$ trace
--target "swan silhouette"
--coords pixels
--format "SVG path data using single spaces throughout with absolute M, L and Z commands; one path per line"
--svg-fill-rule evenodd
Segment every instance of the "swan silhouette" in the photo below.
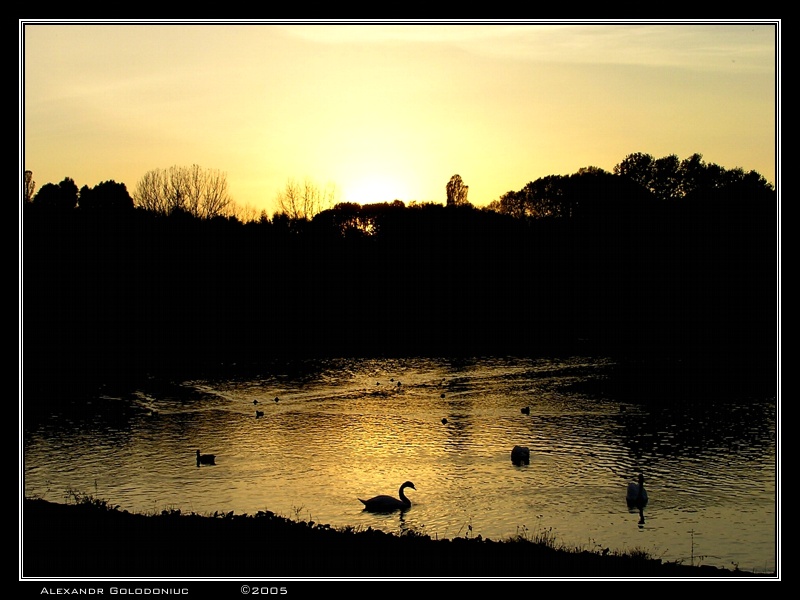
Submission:
M 215 455 L 211 454 L 201 454 L 199 448 L 196 452 L 197 464 L 198 468 L 201 464 L 210 465 L 215 465 Z
M 521 408 L 521 413 L 524 414 L 529 415 L 530 413 L 530 407 L 528 406 Z
M 518 466 L 524 464 L 526 465 L 530 463 L 530 451 L 528 447 L 514 446 L 511 453 L 511 460 L 513 464 Z
M 628 484 L 626 496 L 626 502 L 629 508 L 637 508 L 641 509 L 648 503 L 648 495 L 644 485 L 644 478 L 641 472 L 638 477 L 638 483 L 632 482 Z
M 374 512 L 390 512 L 396 510 L 405 510 L 411 507 L 411 501 L 405 496 L 404 492 L 405 488 L 410 488 L 416 490 L 414 484 L 410 481 L 406 481 L 399 487 L 399 499 L 393 497 L 388 495 L 379 495 L 367 500 L 359 499 L 364 505 L 364 510 Z
M 255 413 L 256 418 L 259 418 L 264 416 L 264 412 L 259 410 L 256 410 L 256 415 Z

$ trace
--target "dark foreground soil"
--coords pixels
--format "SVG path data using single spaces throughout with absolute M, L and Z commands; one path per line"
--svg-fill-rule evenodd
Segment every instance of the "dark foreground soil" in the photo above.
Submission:
M 638 557 L 560 550 L 527 541 L 497 541 L 474 539 L 435 540 L 423 535 L 393 535 L 374 530 L 348 531 L 290 520 L 273 514 L 213 516 L 183 515 L 175 512 L 158 515 L 140 515 L 89 504 L 58 504 L 26 498 L 22 509 L 22 578 L 169 577 L 328 577 L 478 578 L 482 577 L 581 578 L 724 578 L 771 577 L 775 576 L 703 566 L 691 566 Z

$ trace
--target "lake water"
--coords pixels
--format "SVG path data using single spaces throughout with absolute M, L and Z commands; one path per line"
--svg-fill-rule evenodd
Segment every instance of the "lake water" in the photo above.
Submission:
M 769 396 L 717 403 L 705 398 L 671 404 L 628 403 L 591 394 L 579 385 L 604 374 L 608 360 L 574 356 L 567 359 L 397 359 L 312 361 L 222 378 L 165 383 L 152 378 L 128 394 L 108 393 L 92 400 L 92 411 L 81 416 L 55 414 L 37 423 L 23 424 L 24 496 L 67 502 L 73 493 L 88 494 L 130 511 L 152 513 L 179 508 L 182 512 L 252 514 L 267 510 L 298 520 L 399 532 L 412 530 L 440 538 L 463 536 L 501 539 L 518 534 L 554 536 L 556 544 L 593 550 L 644 550 L 663 560 L 775 573 L 778 558 L 777 399 Z M 385 515 L 365 512 L 357 497 L 396 493 L 404 480 L 413 480 L 417 490 L 405 490 L 413 505 L 405 512 Z M 650 499 L 641 517 L 625 505 L 626 487 L 642 470 Z M 530 447 L 530 464 L 515 467 L 509 458 L 513 445 Z M 218 455 L 215 466 L 196 466 L 195 450 Z

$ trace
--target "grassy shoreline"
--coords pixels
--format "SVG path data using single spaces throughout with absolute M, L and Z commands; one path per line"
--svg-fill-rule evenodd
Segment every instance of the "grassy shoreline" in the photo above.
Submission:
M 552 539 L 530 539 L 519 536 L 500 541 L 477 538 L 436 539 L 412 532 L 400 536 L 371 529 L 334 528 L 312 522 L 294 521 L 267 511 L 252 515 L 213 515 L 183 514 L 177 510 L 151 515 L 131 513 L 110 506 L 104 501 L 86 497 L 74 504 L 58 504 L 39 499 L 24 499 L 22 510 L 22 577 L 147 577 L 182 577 L 435 578 L 773 578 L 777 575 L 664 562 L 636 549 L 624 554 L 609 552 L 604 553 L 559 548 Z

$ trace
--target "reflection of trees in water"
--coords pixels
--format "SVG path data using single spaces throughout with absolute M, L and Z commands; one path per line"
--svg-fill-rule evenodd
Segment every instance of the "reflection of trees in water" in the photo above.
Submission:
M 705 454 L 711 448 L 733 454 L 760 453 L 775 442 L 775 430 L 776 408 L 774 401 L 751 401 L 747 403 L 681 403 L 671 406 L 644 406 L 618 413 L 617 420 L 622 425 L 625 442 L 634 455 L 648 454 L 692 457 Z

